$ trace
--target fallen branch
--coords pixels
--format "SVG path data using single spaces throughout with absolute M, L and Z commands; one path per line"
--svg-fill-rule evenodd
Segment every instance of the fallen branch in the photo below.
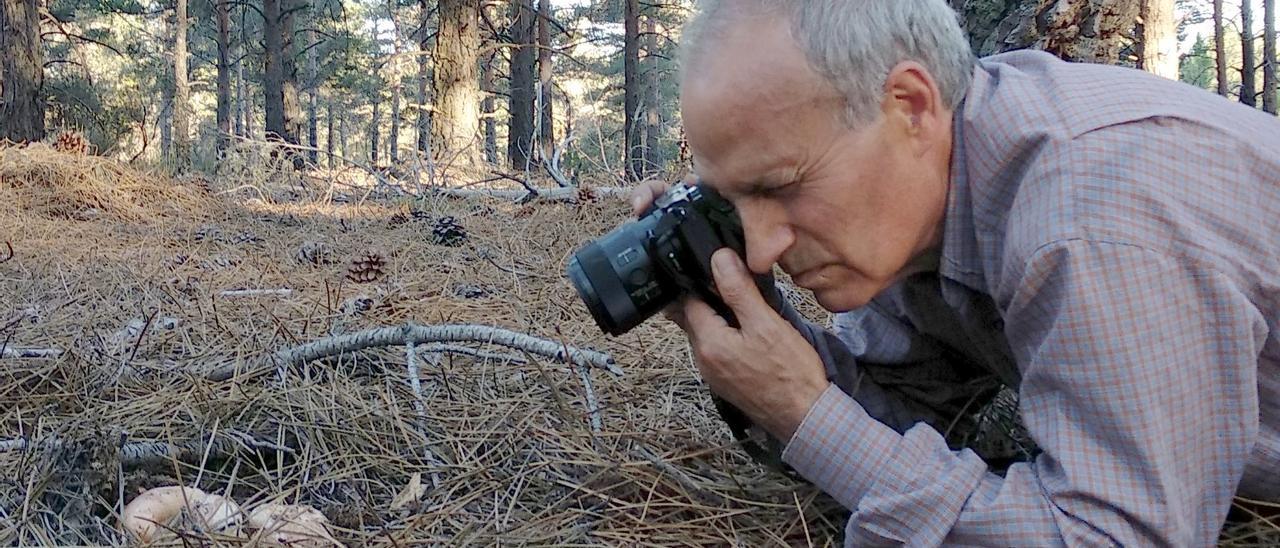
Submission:
M 44 348 L 22 348 L 0 347 L 0 359 L 7 358 L 55 358 L 62 355 L 63 351 L 58 349 Z
M 212 381 L 224 381 L 239 375 L 253 376 L 280 367 L 294 367 L 319 359 L 357 351 L 373 347 L 399 346 L 408 344 L 469 342 L 493 344 L 522 350 L 558 361 L 599 368 L 621 377 L 622 371 L 607 354 L 596 351 L 567 347 L 559 343 L 500 328 L 475 325 L 424 326 L 409 324 L 399 327 L 385 327 L 332 337 L 277 352 L 255 362 L 247 364 L 230 364 L 218 367 L 206 376 Z
M 432 190 L 438 195 L 457 198 L 474 198 L 485 197 L 512 200 L 563 202 L 575 202 L 579 195 L 579 189 L 575 187 L 562 188 L 540 189 L 533 192 L 517 190 L 485 189 L 439 188 Z M 633 189 L 618 187 L 592 187 L 590 192 L 599 197 L 624 198 L 629 197 Z
M 420 381 L 420 373 L 417 364 L 417 354 L 415 349 L 416 345 L 413 342 L 406 344 L 406 362 L 409 383 L 416 397 L 414 405 L 417 416 L 417 426 L 426 438 L 431 439 L 426 434 L 424 426 L 427 420 L 426 407 Z M 434 466 L 442 467 L 441 461 L 429 447 L 423 447 L 428 461 Z M 432 470 L 431 475 L 431 480 L 433 487 L 438 488 L 441 484 L 438 471 Z
M 213 458 L 228 458 L 240 451 L 269 451 L 295 454 L 295 450 L 289 447 L 259 440 L 245 433 L 229 431 L 210 442 L 207 438 L 175 443 L 156 441 L 138 441 L 126 443 L 121 446 L 119 456 L 121 464 L 125 466 L 138 466 L 173 461 L 194 462 L 200 460 L 206 452 Z M 33 449 L 59 450 L 67 444 L 63 440 L 54 438 L 32 443 L 25 439 L 0 440 L 0 453 Z
M 483 361 L 495 361 L 507 363 L 522 364 L 528 363 L 526 359 L 517 355 L 485 351 L 465 346 L 444 344 L 428 344 L 422 346 L 420 350 L 429 353 L 444 353 L 464 355 L 477 358 Z
M 599 406 L 590 379 L 590 369 L 584 366 L 579 366 L 578 371 L 584 388 L 585 398 L 585 403 L 588 410 L 592 431 L 598 434 L 602 431 L 602 420 Z
M 250 289 L 226 290 L 219 293 L 220 297 L 243 297 L 266 296 L 288 296 L 292 294 L 293 290 L 288 288 L 282 288 L 280 289 Z

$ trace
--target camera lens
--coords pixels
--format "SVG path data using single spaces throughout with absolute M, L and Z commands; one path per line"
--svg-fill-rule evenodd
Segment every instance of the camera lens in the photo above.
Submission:
M 651 215 L 639 220 L 627 223 L 602 237 L 582 247 L 574 256 L 567 268 L 568 277 L 601 329 L 614 336 L 621 335 L 653 315 L 677 296 L 676 290 L 669 284 L 662 283 L 661 276 L 646 248 L 650 231 L 657 222 L 657 215 Z

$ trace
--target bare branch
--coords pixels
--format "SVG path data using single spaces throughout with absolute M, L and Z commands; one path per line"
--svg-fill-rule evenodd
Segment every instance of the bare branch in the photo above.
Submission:
M 522 350 L 559 361 L 604 369 L 615 375 L 622 375 L 622 371 L 607 354 L 596 351 L 568 347 L 556 342 L 496 327 L 467 325 L 420 326 L 413 323 L 402 326 L 380 328 L 328 338 L 277 352 L 255 362 L 244 364 L 229 364 L 218 367 L 207 375 L 210 380 L 223 381 L 239 376 L 253 376 L 282 367 L 296 366 L 320 359 L 375 347 L 398 346 L 413 343 L 445 343 L 468 342 L 493 344 Z

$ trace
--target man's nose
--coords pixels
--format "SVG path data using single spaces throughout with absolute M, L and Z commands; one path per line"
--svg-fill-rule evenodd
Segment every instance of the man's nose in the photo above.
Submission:
M 746 251 L 745 261 L 749 269 L 755 273 L 767 273 L 794 241 L 793 232 L 779 216 L 777 212 L 772 211 L 767 207 L 752 205 L 738 208 L 743 223 Z

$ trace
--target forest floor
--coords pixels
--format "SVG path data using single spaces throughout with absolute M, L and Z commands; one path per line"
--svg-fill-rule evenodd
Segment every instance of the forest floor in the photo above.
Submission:
M 517 204 L 497 199 L 417 198 L 271 167 L 260 161 L 226 165 L 219 177 L 169 177 L 97 157 L 65 154 L 38 145 L 27 149 L 0 148 L 0 471 L 0 545 L 129 544 L 132 540 L 117 528 L 120 510 L 144 488 L 181 484 L 228 496 L 245 509 L 276 502 L 309 505 L 328 517 L 331 535 L 346 545 L 474 544 L 826 546 L 840 543 L 843 512 L 815 488 L 759 466 L 733 443 L 696 372 L 684 336 L 668 321 L 653 319 L 619 339 L 602 335 L 561 273 L 574 249 L 623 221 L 629 212 L 621 199 Z M 442 344 L 379 344 L 290 366 L 270 359 L 293 347 L 375 329 L 408 326 L 482 326 Z M 200 531 L 177 527 L 161 544 L 245 544 L 268 540 L 251 530 Z M 1236 546 L 1276 544 L 1280 530 L 1259 518 L 1225 528 L 1224 543 Z M 534 349 L 548 346 L 608 353 L 615 371 L 572 364 Z M 529 336 L 522 350 L 508 344 L 490 327 Z M 821 322 L 823 314 L 801 293 L 801 310 Z

